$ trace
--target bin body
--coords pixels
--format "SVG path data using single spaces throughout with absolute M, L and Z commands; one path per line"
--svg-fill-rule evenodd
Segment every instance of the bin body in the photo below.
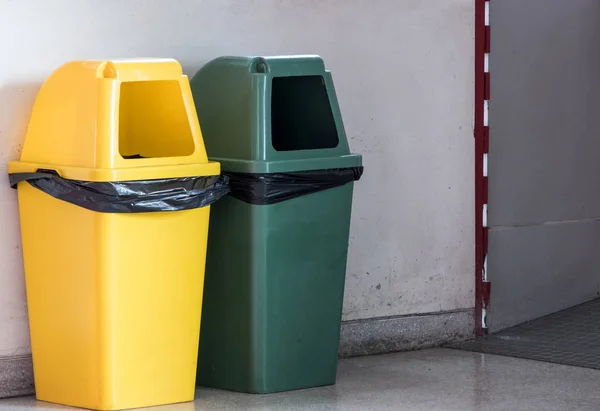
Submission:
M 113 410 L 190 401 L 194 398 L 196 369 L 209 213 L 209 207 L 178 211 L 127 213 L 100 213 L 57 199 L 25 182 L 20 182 L 18 192 L 36 393 L 38 400 L 98 410 Z M 33 172 L 39 169 L 52 169 L 64 178 L 92 181 L 130 181 L 219 174 L 219 165 L 207 162 L 195 113 L 190 116 L 191 141 L 197 152 L 186 159 L 172 156 L 126 160 L 119 148 L 119 135 L 124 138 L 125 133 L 118 123 L 124 117 L 117 104 L 127 97 L 118 94 L 123 82 L 152 81 L 173 81 L 180 100 L 191 102 L 191 94 L 185 97 L 187 81 L 176 62 L 156 60 L 140 62 L 75 62 L 62 67 L 44 85 L 36 101 L 21 160 L 10 164 L 9 172 Z M 81 111 L 78 122 L 73 122 L 69 109 Z M 167 127 L 170 117 L 164 116 L 156 127 Z M 158 111 L 165 102 L 157 102 Z M 76 142 L 68 144 L 70 135 Z
M 123 214 L 98 213 L 55 199 L 33 187 L 22 183 L 18 195 L 19 199 L 30 326 L 37 398 L 41 400 L 95 409 L 120 409 L 192 400 L 200 316 L 208 218 L 208 207 L 178 212 Z
M 272 204 L 251 204 L 230 196 L 213 206 L 209 238 L 198 373 L 198 385 L 250 393 L 267 393 L 335 384 L 350 223 L 353 183 L 342 186 Z M 262 174 L 355 167 L 361 165 L 361 156 L 349 154 L 330 76 L 319 57 L 296 58 L 222 58 L 209 63 L 192 78 L 191 84 L 209 156 L 220 159 L 224 171 Z M 271 143 L 270 109 L 271 81 L 280 71 L 288 76 L 305 74 L 322 76 L 325 81 L 340 143 L 330 149 L 277 151 Z M 223 94 L 223 83 L 229 86 Z

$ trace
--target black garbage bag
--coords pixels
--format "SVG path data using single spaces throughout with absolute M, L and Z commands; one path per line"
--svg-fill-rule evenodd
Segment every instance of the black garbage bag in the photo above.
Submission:
M 348 168 L 316 170 L 279 173 L 254 173 L 222 172 L 228 177 L 232 196 L 249 204 L 260 205 L 273 204 L 288 200 L 305 195 L 341 186 L 360 179 L 363 173 L 363 166 Z
M 133 213 L 186 210 L 204 207 L 214 203 L 230 192 L 227 176 L 223 175 L 160 179 L 152 180 L 105 182 L 96 182 L 73 180 L 62 178 L 56 172 L 50 171 L 38 170 L 38 172 L 26 173 L 14 173 L 9 175 L 11 187 L 16 188 L 18 183 L 25 182 L 53 197 L 96 212 L 115 213 Z

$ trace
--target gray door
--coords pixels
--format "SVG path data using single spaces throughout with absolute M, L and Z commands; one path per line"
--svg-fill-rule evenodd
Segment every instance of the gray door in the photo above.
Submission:
M 490 141 L 488 160 L 489 199 L 488 206 L 489 245 L 487 263 L 488 278 L 491 283 L 491 297 L 487 318 L 490 331 L 497 331 L 589 300 L 597 296 L 600 289 L 600 0 L 501 0 L 490 2 L 491 44 L 490 67 L 491 89 L 489 111 Z

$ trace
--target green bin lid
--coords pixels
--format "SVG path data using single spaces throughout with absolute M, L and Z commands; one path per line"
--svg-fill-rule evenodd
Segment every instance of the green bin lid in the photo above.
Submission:
M 362 164 L 362 156 L 350 153 L 331 74 L 326 69 L 320 56 L 304 55 L 300 56 L 255 57 L 220 57 L 204 65 L 193 77 L 190 82 L 204 141 L 210 159 L 221 162 L 223 171 L 263 173 L 354 167 Z

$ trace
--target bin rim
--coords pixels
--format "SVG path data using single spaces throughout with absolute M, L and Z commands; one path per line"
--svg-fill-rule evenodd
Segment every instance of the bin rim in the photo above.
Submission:
M 361 154 L 348 154 L 340 156 L 319 158 L 320 157 L 291 160 L 262 161 L 217 157 L 208 157 L 212 161 L 220 162 L 222 171 L 262 174 L 271 173 L 279 173 L 316 170 L 335 169 L 358 167 L 363 165 Z
M 88 168 L 51 164 L 13 161 L 8 163 L 8 173 L 32 173 L 41 170 L 51 170 L 56 172 L 65 179 L 96 182 L 128 181 L 161 179 L 190 177 L 209 176 L 219 175 L 221 170 L 220 163 L 213 161 L 205 163 L 182 164 L 178 165 L 140 166 L 136 167 L 107 169 L 97 168 Z

